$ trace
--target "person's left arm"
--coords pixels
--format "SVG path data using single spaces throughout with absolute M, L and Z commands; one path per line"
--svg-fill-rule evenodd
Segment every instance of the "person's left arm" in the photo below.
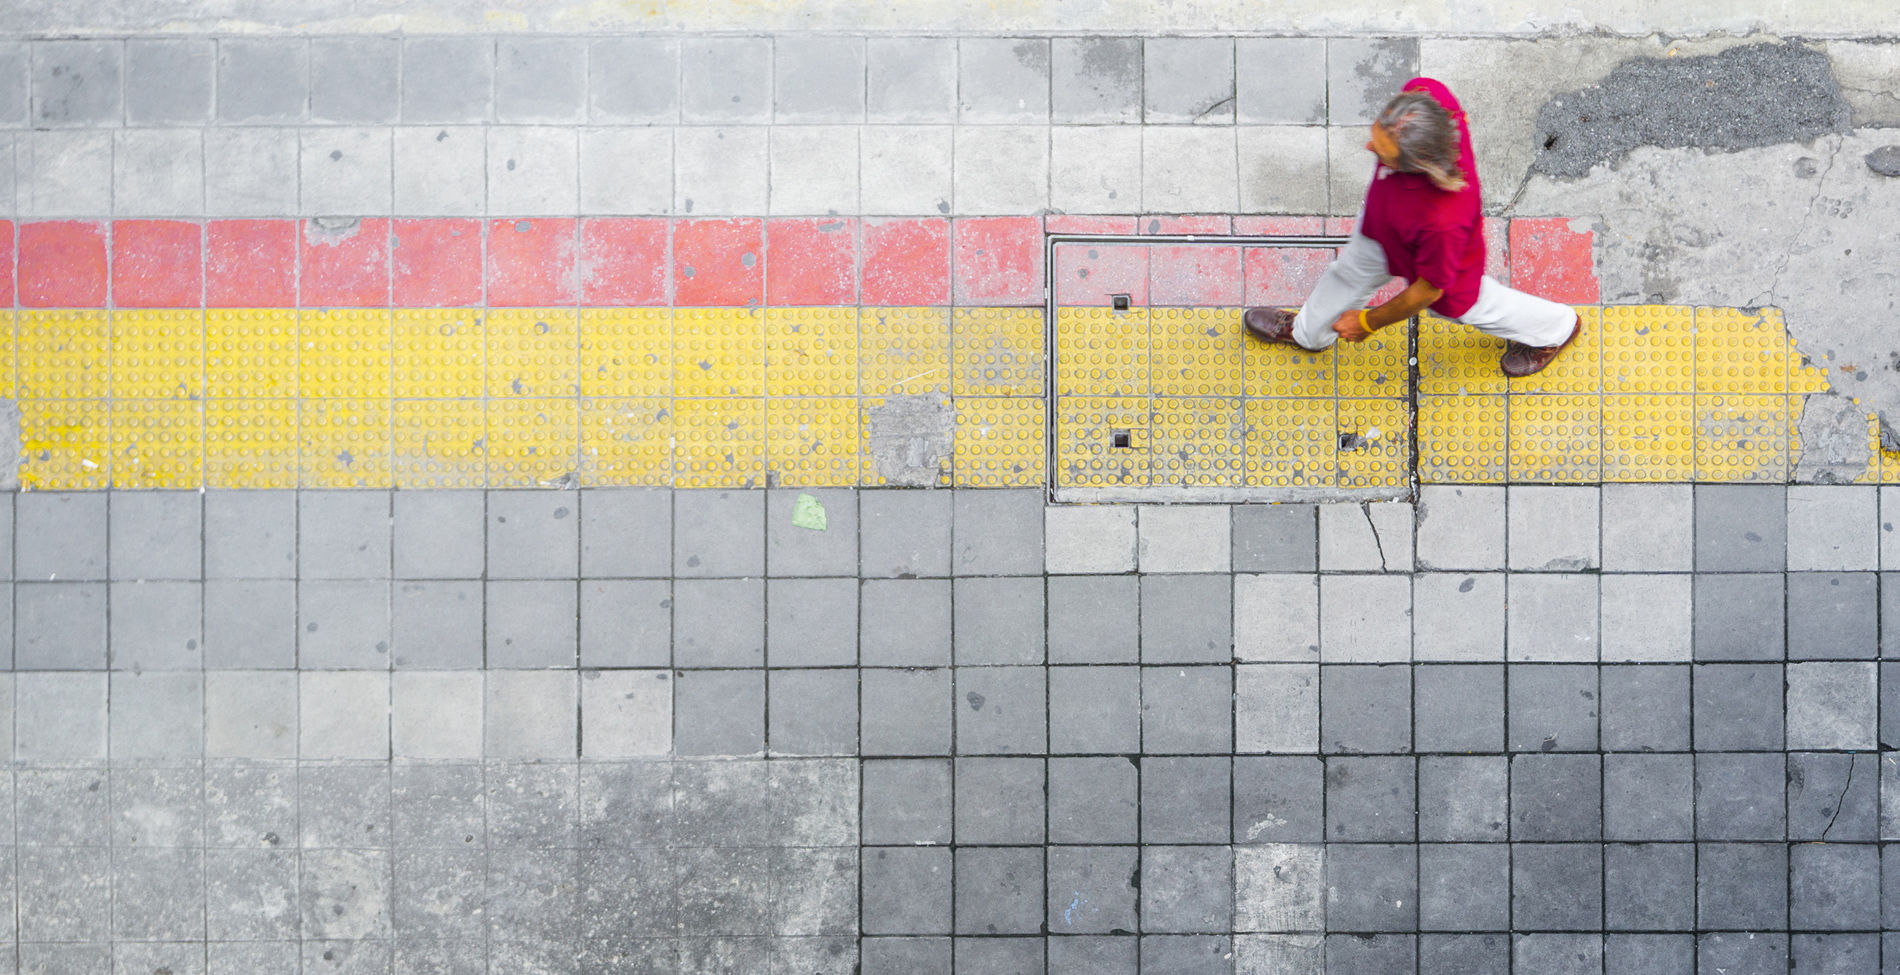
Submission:
M 1350 310 L 1340 316 L 1333 325 L 1333 330 L 1343 339 L 1350 342 L 1360 342 L 1370 337 L 1371 333 L 1394 323 L 1405 321 L 1438 300 L 1445 292 L 1421 276 L 1412 282 L 1402 292 L 1383 304 L 1363 311 L 1363 323 L 1361 310 Z

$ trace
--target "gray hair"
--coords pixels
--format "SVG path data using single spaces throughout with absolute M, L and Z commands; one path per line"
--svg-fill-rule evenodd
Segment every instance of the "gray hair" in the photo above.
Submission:
M 1448 111 L 1427 93 L 1407 91 L 1394 96 L 1379 113 L 1377 123 L 1387 131 L 1399 148 L 1399 170 L 1420 173 L 1428 177 L 1439 189 L 1451 192 L 1462 190 L 1468 183 L 1458 167 L 1459 143 L 1458 131 Z

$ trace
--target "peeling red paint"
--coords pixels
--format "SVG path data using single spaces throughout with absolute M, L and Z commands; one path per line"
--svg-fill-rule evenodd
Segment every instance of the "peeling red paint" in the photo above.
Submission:
M 948 304 L 950 295 L 950 220 L 943 218 L 864 220 L 861 301 L 868 306 L 939 306 Z
M 772 306 L 811 306 L 856 304 L 857 296 L 857 220 L 830 217 L 822 218 L 773 219 L 767 222 L 766 303 Z
M 669 222 L 662 218 L 603 218 L 583 220 L 580 225 L 578 272 L 582 304 L 597 306 L 638 307 L 664 306 L 668 304 L 668 250 Z
M 1509 255 L 1513 288 L 1555 301 L 1572 304 L 1592 304 L 1600 301 L 1600 286 L 1594 270 L 1593 232 L 1572 232 L 1569 219 L 1560 218 L 1512 219 L 1509 234 Z
M 299 301 L 303 307 L 388 307 L 390 303 L 389 280 L 389 220 L 367 219 L 341 227 L 322 226 L 316 221 L 304 221 L 300 245 Z
M 488 305 L 500 307 L 524 307 L 574 304 L 577 300 L 576 219 L 502 219 L 488 221 L 487 275 Z
M 674 227 L 673 266 L 675 304 L 682 307 L 759 306 L 764 298 L 764 221 L 754 218 L 720 219 L 707 218 L 678 220 Z
M 1033 305 L 1042 303 L 1044 261 L 1041 219 L 1037 217 L 960 218 L 953 223 L 953 300 L 959 304 Z
M 297 305 L 297 229 L 294 221 L 257 219 L 253 220 L 213 220 L 206 225 L 206 306 L 233 308 L 289 308 Z

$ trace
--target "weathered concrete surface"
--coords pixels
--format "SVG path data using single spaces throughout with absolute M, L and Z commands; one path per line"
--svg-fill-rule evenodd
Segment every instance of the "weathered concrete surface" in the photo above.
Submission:
M 400 31 L 409 32 L 521 31 L 596 32 L 631 30 L 871 30 L 903 33 L 1016 32 L 1151 34 L 1456 34 L 1466 36 L 1536 36 L 1585 33 L 1691 36 L 1773 33 L 1840 38 L 1875 36 L 1895 30 L 1890 0 L 1841 0 L 1824 4 L 1788 3 L 1749 7 L 1717 0 L 1663 0 L 1586 5 L 1527 0 L 1456 3 L 1449 0 L 1396 4 L 1374 0 L 1176 0 L 1162 4 L 1147 0 L 934 0 L 873 4 L 852 0 L 781 0 L 769 3 L 722 0 L 392 0 L 214 0 L 188 5 L 175 0 L 20 0 L 0 6 L 0 32 L 40 34 L 166 31 L 179 33 Z

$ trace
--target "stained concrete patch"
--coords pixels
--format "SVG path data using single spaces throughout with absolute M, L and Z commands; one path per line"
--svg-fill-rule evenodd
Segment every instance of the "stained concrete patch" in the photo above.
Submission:
M 1802 483 L 1849 484 L 1865 473 L 1873 457 L 1869 441 L 1867 412 L 1851 400 L 1832 393 L 1808 395 L 1798 421 L 1801 451 L 1795 461 L 1794 480 Z
M 1863 159 L 1870 170 L 1879 175 L 1889 177 L 1900 177 L 1900 145 L 1889 145 L 1880 148 L 1866 154 Z
M 1685 147 L 1727 151 L 1810 140 L 1823 134 L 1847 131 L 1853 114 L 1823 52 L 1790 43 L 1747 45 L 1711 55 L 1635 59 L 1620 66 L 1596 85 L 1556 97 L 1538 111 L 1539 150 L 1532 164 L 1533 171 L 1560 178 L 1579 178 L 1601 163 L 1616 163 L 1638 146 Z
M 940 393 L 893 396 L 867 411 L 867 446 L 880 476 L 889 484 L 902 486 L 934 486 L 940 482 L 951 454 L 955 417 L 949 399 Z

